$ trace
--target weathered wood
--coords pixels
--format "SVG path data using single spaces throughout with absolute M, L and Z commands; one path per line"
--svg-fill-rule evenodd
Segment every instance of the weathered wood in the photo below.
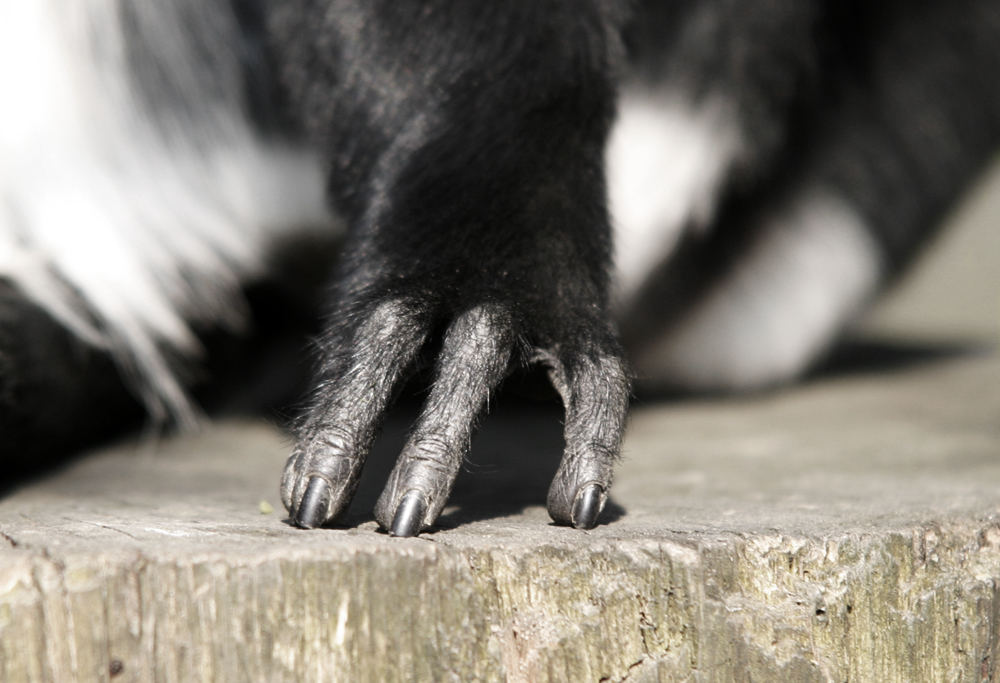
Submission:
M 985 357 L 938 362 L 893 376 L 834 377 L 779 395 L 746 400 L 638 407 L 607 523 L 589 534 L 549 525 L 541 501 L 555 458 L 532 464 L 532 457 L 558 443 L 558 416 L 545 409 L 495 415 L 474 449 L 493 464 L 472 469 L 438 533 L 404 541 L 379 534 L 366 511 L 379 476 L 370 477 L 349 528 L 304 532 L 287 526 L 281 513 L 260 514 L 260 500 L 279 508 L 275 488 L 287 444 L 261 423 L 224 422 L 199 436 L 164 442 L 154 455 L 130 444 L 91 457 L 0 501 L 0 525 L 7 548 L 0 553 L 0 680 L 103 680 L 116 670 L 115 680 L 618 680 L 974 680 L 993 677 L 998 653 L 1000 548 L 1000 359 Z

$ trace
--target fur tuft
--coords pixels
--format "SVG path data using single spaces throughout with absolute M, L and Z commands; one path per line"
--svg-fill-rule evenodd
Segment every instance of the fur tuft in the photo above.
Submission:
M 191 424 L 196 415 L 169 359 L 195 357 L 200 349 L 189 322 L 212 319 L 237 327 L 243 319 L 239 283 L 260 271 L 268 242 L 284 229 L 327 223 L 320 169 L 314 158 L 283 143 L 263 139 L 249 120 L 242 100 L 237 21 L 215 2 L 126 3 L 119 0 L 88 0 L 70 3 L 36 0 L 5 4 L 0 11 L 0 85 L 6 97 L 0 120 L 0 274 L 88 343 L 109 350 L 142 397 L 152 418 Z M 184 95 L 182 116 L 149 99 L 157 77 L 181 79 L 176 89 Z M 132 61 L 133 40 L 149 41 L 140 47 L 150 60 L 141 73 Z M 199 30 L 189 30 L 191 17 L 201 19 Z

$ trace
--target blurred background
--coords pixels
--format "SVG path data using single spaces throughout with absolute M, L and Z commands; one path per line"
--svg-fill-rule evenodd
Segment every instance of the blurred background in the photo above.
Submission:
M 953 210 L 947 224 L 917 263 L 873 310 L 864 323 L 862 332 L 876 336 L 922 343 L 987 344 L 1000 347 L 1000 158 Z

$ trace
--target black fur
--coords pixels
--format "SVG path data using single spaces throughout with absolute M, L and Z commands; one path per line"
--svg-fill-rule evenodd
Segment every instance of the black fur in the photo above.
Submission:
M 303 128 L 315 143 L 330 151 L 331 196 L 351 228 L 335 284 L 335 306 L 329 318 L 317 384 L 282 486 L 286 506 L 295 514 L 308 482 L 319 479 L 329 487 L 326 504 L 296 519 L 308 527 L 337 515 L 349 499 L 391 390 L 433 330 L 447 327 L 429 402 L 377 508 L 378 520 L 389 529 L 401 497 L 412 489 L 425 495 L 419 526 L 432 523 L 441 510 L 468 447 L 470 426 L 511 363 L 545 362 L 558 377 L 571 415 L 596 394 L 606 402 L 593 413 L 608 422 L 588 428 L 567 422 L 567 460 L 549 506 L 559 521 L 570 522 L 576 491 L 596 481 L 606 491 L 621 438 L 627 388 L 608 308 L 610 237 L 601 160 L 614 105 L 614 69 L 620 64 L 621 44 L 607 9 L 560 3 L 516 3 L 493 7 L 439 3 L 360 2 L 339 4 L 336 12 L 317 22 L 305 6 L 285 4 L 269 16 L 269 32 L 288 53 L 276 49 L 278 68 Z

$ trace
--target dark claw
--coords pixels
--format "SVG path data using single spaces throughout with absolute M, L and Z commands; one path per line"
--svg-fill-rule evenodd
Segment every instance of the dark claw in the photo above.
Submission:
M 592 529 L 595 525 L 602 508 L 603 488 L 597 484 L 590 484 L 583 488 L 578 494 L 574 503 L 571 515 L 571 520 L 574 527 L 578 529 Z
M 417 535 L 421 529 L 427 509 L 427 503 L 422 493 L 417 490 L 411 490 L 404 495 L 395 513 L 389 533 L 393 536 L 402 537 L 411 537 Z
M 326 521 L 330 499 L 330 487 L 326 480 L 318 476 L 313 476 L 310 480 L 294 518 L 295 525 L 308 529 L 318 527 Z

